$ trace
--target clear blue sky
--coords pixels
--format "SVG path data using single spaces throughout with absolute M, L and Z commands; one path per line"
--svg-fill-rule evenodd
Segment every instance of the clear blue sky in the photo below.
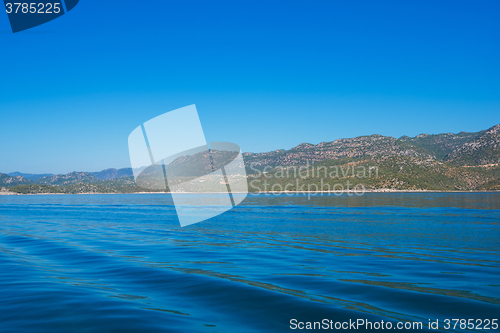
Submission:
M 243 151 L 258 152 L 292 147 L 303 142 L 313 143 L 376 133 L 393 136 L 483 130 L 500 122 L 500 1 L 150 1 L 110 1 L 82 0 L 72 11 L 58 19 L 28 31 L 12 34 L 6 13 L 0 13 L 1 64 L 0 97 L 0 172 L 63 173 L 74 171 L 97 171 L 112 167 L 129 167 L 127 140 L 129 133 L 141 123 L 170 110 L 196 103 L 207 141 L 229 141 L 239 144 Z

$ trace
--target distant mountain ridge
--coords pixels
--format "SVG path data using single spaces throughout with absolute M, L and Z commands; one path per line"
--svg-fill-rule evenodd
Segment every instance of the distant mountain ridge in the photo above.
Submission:
M 67 174 L 61 175 L 55 175 L 44 177 L 38 179 L 33 182 L 37 184 L 50 185 L 67 185 L 79 183 L 88 183 L 97 182 L 100 180 L 94 176 L 90 173 L 86 172 L 72 172 Z
M 289 150 L 277 150 L 272 152 L 262 153 L 244 153 L 245 163 L 248 165 L 252 164 L 257 165 L 288 165 L 303 164 L 307 162 L 316 162 L 325 160 L 345 158 L 366 157 L 380 155 L 385 155 L 410 156 L 432 158 L 432 154 L 424 149 L 412 145 L 392 137 L 388 137 L 380 135 L 371 135 L 352 138 L 340 139 L 330 142 L 322 142 L 316 145 L 305 143 L 299 145 Z
M 26 179 L 33 180 L 35 180 L 44 177 L 52 176 L 54 174 L 35 174 L 16 172 L 11 172 L 13 173 L 8 173 L 9 176 L 14 177 L 20 176 Z
M 317 144 L 303 143 L 288 150 L 280 149 L 274 151 L 261 153 L 243 153 L 248 173 L 252 174 L 256 169 L 303 165 L 313 163 L 320 165 L 350 165 L 354 164 L 380 167 L 381 172 L 385 172 L 380 179 L 367 184 L 373 188 L 384 187 L 396 189 L 453 189 L 464 190 L 487 189 L 500 189 L 500 124 L 483 131 L 435 134 L 421 134 L 414 137 L 403 136 L 399 138 L 377 135 L 372 135 L 341 139 Z M 8 175 L 0 173 L 0 188 L 16 189 L 23 193 L 121 193 L 145 191 L 134 183 L 132 168 L 115 169 L 111 168 L 97 172 L 73 172 L 62 175 L 47 175 L 25 174 L 17 172 Z M 178 161 L 177 169 L 190 168 L 192 158 L 199 158 L 193 155 Z
M 466 143 L 471 141 L 483 134 L 485 131 L 479 132 L 461 132 L 457 134 L 450 133 L 438 134 L 437 135 L 421 134 L 415 137 L 404 136 L 399 138 L 399 140 L 412 144 L 425 150 L 432 154 L 437 160 L 441 160 L 462 146 Z
M 487 165 L 500 163 L 500 125 L 497 125 L 487 130 L 480 132 L 480 134 L 454 150 L 443 159 L 445 161 L 453 164 L 473 166 L 478 165 Z
M 127 168 L 117 169 L 111 168 L 98 172 L 92 172 L 91 174 L 95 177 L 101 180 L 114 179 L 124 177 L 129 177 L 133 176 L 133 173 L 132 168 Z
M 326 160 L 345 158 L 357 158 L 383 156 L 401 156 L 427 158 L 459 165 L 477 166 L 500 163 L 500 125 L 496 125 L 487 130 L 476 132 L 461 132 L 457 134 L 449 133 L 432 135 L 426 134 L 421 134 L 415 137 L 402 136 L 398 139 L 377 134 L 352 138 L 340 139 L 330 142 L 323 142 L 316 144 L 303 143 L 289 150 L 276 150 L 271 152 L 257 153 L 244 153 L 246 164 L 262 166 L 290 165 L 303 164 L 307 162 L 318 162 Z

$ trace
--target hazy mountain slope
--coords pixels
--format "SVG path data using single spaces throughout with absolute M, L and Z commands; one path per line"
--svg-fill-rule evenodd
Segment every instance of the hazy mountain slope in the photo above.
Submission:
M 101 180 L 114 179 L 124 177 L 128 177 L 133 176 L 133 173 L 131 168 L 125 168 L 119 169 L 111 168 L 98 172 L 92 172 L 91 174 L 95 177 Z
M 26 179 L 33 180 L 34 180 L 45 177 L 51 176 L 54 174 L 36 174 L 26 173 L 16 172 L 8 173 L 8 175 L 12 177 L 20 176 Z

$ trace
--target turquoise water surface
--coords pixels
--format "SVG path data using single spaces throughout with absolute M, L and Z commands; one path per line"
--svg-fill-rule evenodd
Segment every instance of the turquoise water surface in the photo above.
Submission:
M 438 320 L 442 331 L 445 319 L 500 319 L 500 193 L 416 193 L 400 194 L 368 193 L 362 196 L 317 196 L 310 199 L 303 195 L 285 196 L 251 195 L 238 207 L 208 221 L 181 228 L 168 194 L 0 196 L 0 332 L 263 332 L 292 331 L 289 320 L 306 323 L 326 319 L 341 322 L 352 320 L 422 322 L 427 326 L 429 319 Z

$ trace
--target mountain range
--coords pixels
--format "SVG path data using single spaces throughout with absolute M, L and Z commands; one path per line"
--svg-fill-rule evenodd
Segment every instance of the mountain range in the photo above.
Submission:
M 381 156 L 402 156 L 426 158 L 462 166 L 476 166 L 500 163 L 500 125 L 496 125 L 487 130 L 476 132 L 461 132 L 457 134 L 449 133 L 433 135 L 427 134 L 421 134 L 415 137 L 404 136 L 397 139 L 393 137 L 378 135 L 362 136 L 354 138 L 339 139 L 331 142 L 322 142 L 315 145 L 307 143 L 303 143 L 289 150 L 278 150 L 262 153 L 245 153 L 245 162 L 261 165 L 298 165 L 313 161 L 320 161 L 344 158 L 357 158 Z
M 128 177 L 133 176 L 132 168 L 127 168 L 117 169 L 111 168 L 98 172 L 93 172 L 83 173 L 73 172 L 69 174 L 65 175 L 43 174 L 34 174 L 17 172 L 7 173 L 8 176 L 15 177 L 20 176 L 26 179 L 35 181 L 44 178 L 43 180 L 39 180 L 45 183 L 51 183 L 51 180 L 56 180 L 67 175 L 69 179 L 73 176 L 78 177 L 77 175 L 83 176 L 82 174 L 92 175 L 99 180 L 105 180 L 118 178 L 123 177 Z
M 280 177 L 269 177 L 269 175 L 276 175 L 280 168 L 295 166 L 314 165 L 318 167 L 361 167 L 378 168 L 378 177 L 364 180 L 364 185 L 371 189 L 424 190 L 500 190 L 500 124 L 483 131 L 436 134 L 421 134 L 414 137 L 404 136 L 397 138 L 379 135 L 372 135 L 341 139 L 317 144 L 303 143 L 288 150 L 280 149 L 269 152 L 243 154 L 249 177 L 255 180 L 264 180 L 264 175 L 261 171 L 265 169 L 267 173 L 265 179 L 272 178 L 271 184 L 284 184 Z M 64 175 L 11 173 L 7 174 L 0 173 L 0 187 L 7 191 L 22 193 L 124 193 L 148 191 L 135 185 L 131 167 L 121 169 L 108 169 L 98 172 L 72 172 Z M 301 176 L 301 183 L 310 184 L 316 180 Z M 349 180 L 347 175 L 334 180 L 341 183 Z

